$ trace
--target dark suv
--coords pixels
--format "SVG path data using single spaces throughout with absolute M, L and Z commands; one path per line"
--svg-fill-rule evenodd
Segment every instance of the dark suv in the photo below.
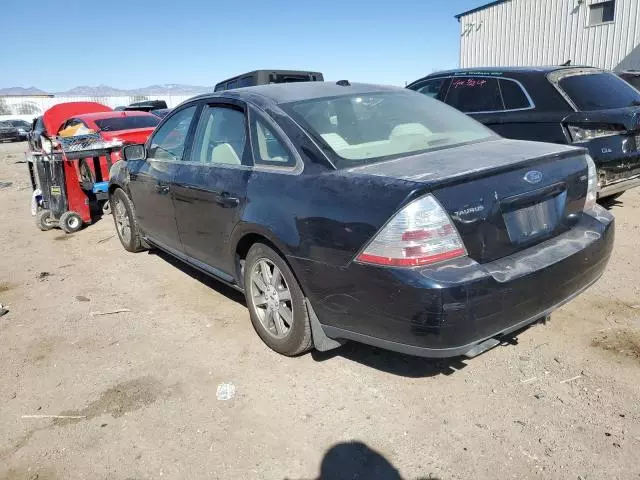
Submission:
M 575 145 L 587 148 L 598 169 L 599 197 L 617 197 L 630 188 L 640 185 L 640 93 L 611 72 L 589 67 L 557 67 L 502 68 L 487 68 L 468 70 L 454 70 L 435 73 L 411 83 L 408 88 L 441 100 L 473 117 L 504 137 Z

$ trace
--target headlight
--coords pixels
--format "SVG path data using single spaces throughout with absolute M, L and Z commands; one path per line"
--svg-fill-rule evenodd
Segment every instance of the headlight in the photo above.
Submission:
M 588 173 L 587 175 L 588 179 L 587 192 L 585 201 L 584 210 L 588 210 L 593 208 L 596 204 L 597 198 L 597 191 L 598 187 L 597 182 L 597 173 L 595 164 L 590 155 L 586 154 L 585 157 L 588 169 Z
M 586 142 L 598 138 L 618 135 L 624 132 L 623 130 L 617 129 L 613 126 L 604 126 L 593 128 L 585 128 L 574 125 L 569 125 L 568 129 L 573 143 L 577 143 Z
M 18 133 L 22 135 L 26 135 L 27 133 L 27 131 L 26 130 L 22 128 L 18 128 Z

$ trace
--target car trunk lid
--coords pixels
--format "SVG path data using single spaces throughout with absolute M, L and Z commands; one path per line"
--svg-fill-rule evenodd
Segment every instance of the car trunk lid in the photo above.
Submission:
M 576 224 L 583 209 L 587 188 L 587 167 L 582 150 L 559 145 L 501 139 L 436 151 L 390 161 L 349 169 L 357 173 L 385 176 L 416 182 L 424 186 L 419 192 L 431 192 L 446 210 L 461 236 L 470 257 L 481 263 L 491 261 L 511 254 L 564 232 Z

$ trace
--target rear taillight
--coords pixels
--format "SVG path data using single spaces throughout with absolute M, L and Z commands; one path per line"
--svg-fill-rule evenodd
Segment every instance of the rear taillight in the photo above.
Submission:
M 578 143 L 587 142 L 593 139 L 617 135 L 625 133 L 623 128 L 616 125 L 586 126 L 574 125 L 568 125 L 568 129 L 573 143 Z
M 467 252 L 459 235 L 446 212 L 432 195 L 427 195 L 412 202 L 395 214 L 387 224 L 376 235 L 363 252 L 357 256 L 356 261 L 370 264 L 407 267 L 431 264 L 458 257 L 465 256 Z
M 597 192 L 598 188 L 597 181 L 597 173 L 595 164 L 593 160 L 589 154 L 585 154 L 585 158 L 587 165 L 588 169 L 587 180 L 588 180 L 587 191 L 584 208 L 584 210 L 588 210 L 594 207 L 596 203 L 597 199 Z

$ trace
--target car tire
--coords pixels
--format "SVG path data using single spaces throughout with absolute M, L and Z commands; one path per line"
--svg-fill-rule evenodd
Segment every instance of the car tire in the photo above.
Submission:
M 296 279 L 288 265 L 278 253 L 264 243 L 256 243 L 249 250 L 244 265 L 243 280 L 247 304 L 254 329 L 266 345 L 282 355 L 293 356 L 306 352 L 312 348 L 312 338 L 310 322 L 304 299 L 304 295 Z
M 66 233 L 74 233 L 80 230 L 83 225 L 83 221 L 81 217 L 75 212 L 71 211 L 67 211 L 62 214 L 59 220 L 59 227 Z
M 36 224 L 40 230 L 45 231 L 51 230 L 57 226 L 57 224 L 50 209 L 42 209 L 37 212 L 36 217 Z
M 122 246 L 128 251 L 133 253 L 143 251 L 144 249 L 135 213 L 134 205 L 126 193 L 120 188 L 116 188 L 114 192 L 111 194 L 109 202 L 114 220 L 115 227 Z

